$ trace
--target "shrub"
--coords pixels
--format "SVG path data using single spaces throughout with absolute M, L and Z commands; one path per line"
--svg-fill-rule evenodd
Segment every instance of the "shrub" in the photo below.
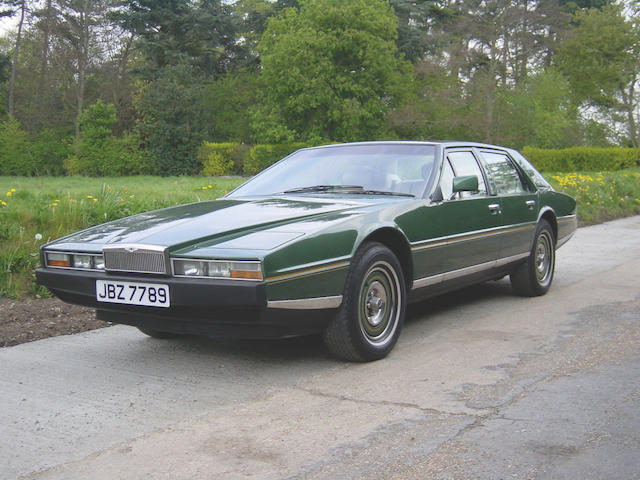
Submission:
M 42 129 L 32 143 L 32 151 L 34 162 L 35 175 L 50 175 L 55 176 L 64 175 L 65 172 L 64 161 L 71 153 L 71 139 L 65 132 L 46 129 Z
M 241 168 L 244 162 L 243 156 L 245 155 L 248 148 L 244 145 L 237 143 L 219 143 L 205 142 L 198 148 L 198 158 L 202 163 L 203 166 L 201 174 L 205 176 L 215 176 L 228 175 L 241 172 Z
M 75 145 L 75 153 L 67 158 L 64 162 L 64 167 L 70 175 L 78 174 L 90 176 L 102 176 L 106 175 L 115 176 L 133 175 L 147 173 L 149 169 L 147 157 L 140 147 L 141 142 L 137 134 L 128 134 L 122 137 L 116 137 L 112 135 L 112 128 L 116 121 L 115 107 L 111 104 L 104 104 L 100 100 L 83 112 L 80 120 L 82 136 Z
M 622 148 L 576 147 L 565 149 L 542 149 L 526 147 L 522 151 L 523 155 L 539 170 L 543 171 L 562 172 L 589 171 L 614 171 L 629 168 L 640 165 L 640 149 Z
M 15 175 L 30 176 L 34 174 L 35 169 L 31 150 L 32 146 L 29 140 L 27 132 L 22 129 L 20 123 L 11 116 L 6 121 L 0 124 L 0 175 Z
M 298 142 L 293 143 L 273 144 L 265 144 L 255 145 L 249 152 L 244 164 L 244 173 L 252 175 L 257 173 L 263 170 L 282 158 L 301 148 L 308 146 L 306 143 Z

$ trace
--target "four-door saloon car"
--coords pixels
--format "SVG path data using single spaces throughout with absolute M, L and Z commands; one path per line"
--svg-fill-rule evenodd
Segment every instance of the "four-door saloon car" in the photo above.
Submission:
M 37 280 L 62 300 L 96 308 L 98 319 L 133 325 L 152 337 L 169 337 L 181 334 L 265 338 L 321 333 L 330 352 L 347 360 L 364 361 L 386 357 L 398 339 L 407 303 L 471 284 L 509 275 L 515 292 L 529 296 L 543 295 L 553 280 L 556 249 L 570 238 L 577 226 L 575 200 L 554 190 L 523 156 L 513 150 L 485 144 L 437 142 L 369 142 L 326 146 L 299 150 L 257 175 L 221 199 L 151 211 L 83 230 L 43 246 Z

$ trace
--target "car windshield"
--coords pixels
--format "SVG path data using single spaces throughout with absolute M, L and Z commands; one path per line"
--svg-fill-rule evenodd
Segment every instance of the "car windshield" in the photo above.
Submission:
M 406 144 L 381 144 L 359 145 L 358 144 L 313 148 L 298 151 L 253 178 L 233 191 L 228 197 L 272 195 L 282 193 L 326 193 L 407 195 L 419 198 L 423 196 L 427 182 L 432 174 L 436 148 L 432 145 Z

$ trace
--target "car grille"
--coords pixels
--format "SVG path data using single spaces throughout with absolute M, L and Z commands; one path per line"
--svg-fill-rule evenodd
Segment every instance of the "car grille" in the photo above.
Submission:
M 106 270 L 141 273 L 148 273 L 165 274 L 169 272 L 168 265 L 169 265 L 167 251 L 166 247 L 148 246 L 140 246 L 126 245 L 128 246 L 109 247 L 105 247 L 103 251 Z

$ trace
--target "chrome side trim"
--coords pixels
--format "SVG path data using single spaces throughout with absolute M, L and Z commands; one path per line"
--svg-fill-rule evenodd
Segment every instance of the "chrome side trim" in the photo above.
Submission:
M 477 273 L 497 267 L 503 266 L 510 263 L 526 258 L 530 253 L 528 252 L 503 258 L 493 261 L 491 261 L 456 270 L 414 280 L 412 290 L 418 289 L 437 284 L 442 282 Z
M 506 257 L 497 260 L 496 265 L 498 267 L 503 266 L 510 263 L 526 258 L 530 255 L 530 252 L 527 252 L 519 254 Z
M 265 283 L 276 283 L 296 278 L 338 270 L 346 268 L 350 265 L 350 261 L 339 261 L 331 263 L 326 263 L 309 268 L 305 268 L 294 272 L 270 277 L 265 279 Z
M 556 218 L 558 222 L 566 222 L 575 220 L 577 218 L 577 214 L 571 214 L 573 215 L 569 215 Z
M 277 309 L 325 309 L 338 308 L 342 302 L 342 295 L 337 296 L 319 297 L 312 298 L 285 300 L 273 300 L 267 302 L 267 307 Z
M 412 252 L 420 251 L 426 249 L 449 245 L 461 242 L 483 238 L 488 238 L 510 232 L 527 229 L 533 230 L 536 226 L 536 222 L 529 222 L 521 224 L 499 227 L 471 232 L 436 238 L 414 244 L 411 247 Z
M 491 261 L 480 264 L 460 269 L 445 273 L 443 281 L 451 280 L 457 278 L 464 276 L 469 275 L 493 268 L 497 262 L 495 261 Z

